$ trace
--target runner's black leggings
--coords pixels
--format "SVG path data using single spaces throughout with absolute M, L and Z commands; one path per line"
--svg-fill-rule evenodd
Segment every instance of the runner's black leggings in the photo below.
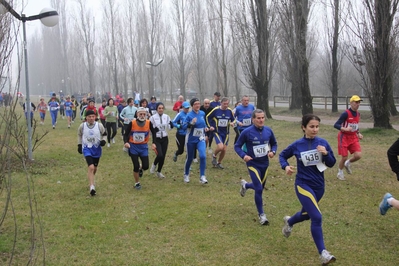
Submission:
M 153 164 L 158 166 L 157 172 L 161 172 L 165 159 L 168 147 L 168 137 L 165 137 L 161 138 L 156 138 L 155 142 L 156 146 L 156 151 L 157 155 L 155 159 Z
M 106 122 L 107 138 L 109 144 L 110 142 L 110 140 L 114 138 L 116 136 L 117 132 L 117 127 L 116 122 Z M 111 131 L 112 129 L 112 133 L 111 135 Z
M 179 155 L 183 154 L 185 145 L 185 141 L 186 135 L 182 135 L 177 133 L 176 136 L 176 142 L 178 149 L 175 154 L 178 155 Z
M 399 151 L 399 139 L 397 140 L 396 140 L 388 150 L 387 153 L 389 164 L 391 168 L 391 170 L 397 174 L 399 174 L 399 163 L 398 159 Z M 398 180 L 399 182 L 399 179 Z
M 142 156 L 131 154 L 130 155 L 133 165 L 133 172 L 138 173 L 140 169 L 140 165 L 139 158 L 140 158 L 142 165 L 142 170 L 147 170 L 149 167 L 149 157 L 147 156 Z

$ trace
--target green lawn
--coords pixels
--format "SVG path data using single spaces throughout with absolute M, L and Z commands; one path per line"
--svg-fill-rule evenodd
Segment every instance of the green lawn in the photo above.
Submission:
M 295 226 L 290 238 L 284 238 L 281 232 L 284 216 L 293 214 L 301 208 L 293 188 L 294 179 L 285 175 L 279 166 L 277 156 L 271 160 L 267 185 L 263 195 L 265 211 L 271 226 L 259 226 L 252 190 L 243 198 L 239 195 L 240 178 L 249 179 L 244 162 L 235 154 L 231 141 L 224 163 L 225 170 L 213 169 L 208 156 L 206 174 L 209 184 L 204 186 L 199 183 L 199 164 L 193 164 L 190 184 L 183 183 L 183 169 L 184 159 L 181 155 L 176 163 L 172 161 L 172 155 L 176 148 L 174 141 L 175 129 L 171 131 L 168 155 L 163 172 L 166 177 L 163 181 L 146 171 L 141 181 L 142 190 L 138 191 L 133 188 L 134 183 L 131 159 L 122 150 L 122 140 L 119 132 L 116 138 L 116 143 L 109 148 L 104 147 L 96 178 L 97 197 L 89 197 L 86 173 L 87 166 L 82 156 L 77 153 L 77 122 L 68 130 L 66 120 L 60 119 L 55 130 L 51 128 L 49 113 L 44 126 L 37 125 L 37 132 L 49 131 L 45 141 L 33 154 L 35 160 L 29 169 L 30 177 L 18 170 L 12 173 L 12 203 L 13 211 L 9 210 L 0 231 L 0 264 L 27 265 L 31 251 L 34 259 L 32 263 L 52 265 L 278 265 L 319 265 L 319 260 L 316 248 L 311 237 L 309 221 Z M 326 193 L 320 204 L 323 215 L 323 225 L 326 248 L 337 257 L 336 265 L 396 265 L 399 261 L 397 254 L 399 228 L 397 211 L 391 209 L 385 217 L 379 214 L 378 205 L 384 193 L 388 191 L 399 198 L 398 182 L 389 167 L 386 156 L 386 149 L 399 137 L 396 130 L 362 130 L 365 139 L 361 141 L 364 157 L 352 166 L 353 175 L 346 175 L 347 182 L 336 179 L 337 167 L 325 171 Z M 277 154 L 290 143 L 303 136 L 298 123 L 267 120 L 266 124 L 273 129 L 279 144 Z M 336 153 L 336 130 L 331 126 L 322 125 L 319 136 L 327 139 Z M 28 182 L 31 186 L 36 236 L 33 248 L 31 238 L 32 222 L 29 206 Z M 3 210 L 6 194 L 3 190 L 0 205 Z M 14 259 L 9 262 L 15 241 Z M 150 163 L 155 158 L 151 150 Z

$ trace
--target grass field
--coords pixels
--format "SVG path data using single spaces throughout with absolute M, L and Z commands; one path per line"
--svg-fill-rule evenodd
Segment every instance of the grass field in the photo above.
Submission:
M 142 191 L 135 190 L 130 157 L 122 151 L 122 140 L 119 133 L 116 138 L 116 144 L 104 148 L 96 177 L 97 196 L 90 198 L 86 174 L 87 166 L 82 156 L 77 153 L 77 122 L 68 130 L 66 120 L 59 119 L 56 130 L 52 130 L 49 115 L 44 126 L 38 125 L 37 132 L 49 131 L 45 141 L 33 154 L 35 161 L 29 168 L 31 180 L 21 171 L 13 171 L 12 176 L 12 205 L 14 212 L 9 211 L 0 230 L 0 265 L 27 265 L 32 242 L 36 245 L 33 253 L 36 264 L 59 265 L 319 265 L 319 260 L 316 248 L 311 237 L 309 221 L 295 226 L 289 239 L 282 237 L 283 216 L 293 214 L 301 208 L 293 189 L 294 177 L 287 177 L 279 166 L 277 156 L 271 160 L 266 190 L 263 195 L 265 211 L 271 226 L 259 226 L 252 190 L 243 198 L 239 195 L 240 179 L 249 177 L 244 163 L 235 153 L 231 142 L 224 162 L 225 170 L 214 169 L 208 156 L 206 174 L 209 184 L 203 186 L 198 182 L 199 164 L 193 164 L 190 184 L 183 183 L 183 169 L 184 159 L 181 155 L 176 163 L 171 160 L 176 147 L 174 140 L 175 130 L 170 131 L 169 148 L 163 172 L 167 178 L 161 180 L 146 171 L 141 181 Z M 386 156 L 386 149 L 399 137 L 396 130 L 367 129 L 361 131 L 365 138 L 361 142 L 364 157 L 352 166 L 353 175 L 346 175 L 346 182 L 336 179 L 337 167 L 325 171 L 326 192 L 320 204 L 323 215 L 323 228 L 326 247 L 337 259 L 336 265 L 398 265 L 399 228 L 398 211 L 390 210 L 385 217 L 379 214 L 378 205 L 384 193 L 388 191 L 399 198 L 398 182 L 389 167 Z M 294 140 L 303 137 L 299 123 L 267 120 L 266 124 L 272 128 L 278 141 L 278 153 Z M 330 126 L 321 125 L 319 136 L 327 139 L 336 154 L 336 130 Z M 33 230 L 28 199 L 28 184 L 32 186 L 37 212 L 34 216 L 36 222 Z M 42 238 L 31 239 L 31 230 L 41 233 Z M 5 195 L 3 191 L 0 204 L 2 210 Z M 15 243 L 14 259 L 10 262 L 10 257 Z M 154 161 L 154 153 L 150 151 L 150 162 Z M 282 113 L 278 108 L 271 113 Z M 331 115 L 320 113 L 322 117 Z M 14 224 L 13 215 L 17 218 Z

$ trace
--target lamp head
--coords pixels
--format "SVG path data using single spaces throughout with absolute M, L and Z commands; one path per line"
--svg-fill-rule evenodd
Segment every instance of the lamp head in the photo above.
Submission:
M 54 9 L 50 8 L 43 8 L 39 14 L 44 16 L 41 18 L 40 19 L 43 24 L 48 27 L 53 27 L 58 24 L 59 18 L 58 12 Z

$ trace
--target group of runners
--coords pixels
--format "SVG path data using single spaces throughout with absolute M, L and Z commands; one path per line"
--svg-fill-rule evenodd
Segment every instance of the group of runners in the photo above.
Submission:
M 192 162 L 199 159 L 199 183 L 208 184 L 205 171 L 207 152 L 212 154 L 212 166 L 224 170 L 222 163 L 229 141 L 230 127 L 236 127 L 238 134 L 234 147 L 236 153 L 246 164 L 251 181 L 240 180 L 240 193 L 243 198 L 249 188 L 254 190 L 254 199 L 261 226 L 270 224 L 263 209 L 262 194 L 266 183 L 269 160 L 275 157 L 277 150 L 277 141 L 272 129 L 264 125 L 265 119 L 265 111 L 255 108 L 249 101 L 249 97 L 244 95 L 233 111 L 229 107 L 230 100 L 216 92 L 212 101 L 204 99 L 202 106 L 199 98 L 193 98 L 188 102 L 179 97 L 173 108 L 177 115 L 173 120 L 165 112 L 165 105 L 153 97 L 150 101 L 133 108 L 132 99 L 128 99 L 128 106 L 120 112 L 116 111 L 112 115 L 124 121 L 123 148 L 130 156 L 133 166 L 134 188 L 141 189 L 140 179 L 144 171 L 150 169 L 150 173 L 155 174 L 160 178 L 166 178 L 162 171 L 168 149 L 170 129 L 176 128 L 176 138 L 177 150 L 173 152 L 173 161 L 176 162 L 186 149 L 183 178 L 183 182 L 190 183 L 190 170 Z M 320 124 L 320 118 L 313 114 L 303 115 L 301 126 L 304 136 L 289 145 L 279 153 L 278 159 L 282 169 L 289 175 L 295 174 L 295 192 L 303 208 L 291 216 L 284 216 L 282 234 L 286 237 L 290 236 L 295 224 L 311 219 L 310 230 L 322 264 L 326 265 L 337 260 L 325 247 L 322 228 L 322 216 L 318 203 L 324 195 L 325 188 L 324 171 L 335 166 L 336 159 L 329 143 L 318 135 Z M 341 157 L 338 166 L 337 178 L 345 181 L 344 168 L 347 174 L 352 174 L 352 164 L 361 159 L 361 148 L 359 142 L 363 137 L 359 130 L 360 115 L 358 109 L 362 100 L 359 96 L 353 95 L 350 99 L 350 108 L 341 114 L 334 126 L 338 131 L 338 153 Z M 86 122 L 81 124 L 78 130 L 78 152 L 84 154 L 88 167 L 88 177 L 91 196 L 96 195 L 94 180 L 101 154 L 101 147 L 114 138 L 114 133 L 110 136 L 112 129 L 96 121 L 97 115 L 94 111 L 90 110 L 85 114 Z M 387 193 L 379 206 L 383 216 L 391 206 L 399 209 L 399 202 Z M 156 157 L 150 167 L 148 144 L 152 135 L 150 147 L 155 153 Z M 392 170 L 399 175 L 399 161 L 390 160 Z M 295 156 L 296 166 L 290 165 L 288 159 Z M 214 139 L 217 147 L 212 152 L 211 145 Z M 110 112 L 103 111 L 103 116 L 109 116 Z M 105 109 L 111 105 L 110 99 Z M 399 140 L 395 149 L 399 150 Z

